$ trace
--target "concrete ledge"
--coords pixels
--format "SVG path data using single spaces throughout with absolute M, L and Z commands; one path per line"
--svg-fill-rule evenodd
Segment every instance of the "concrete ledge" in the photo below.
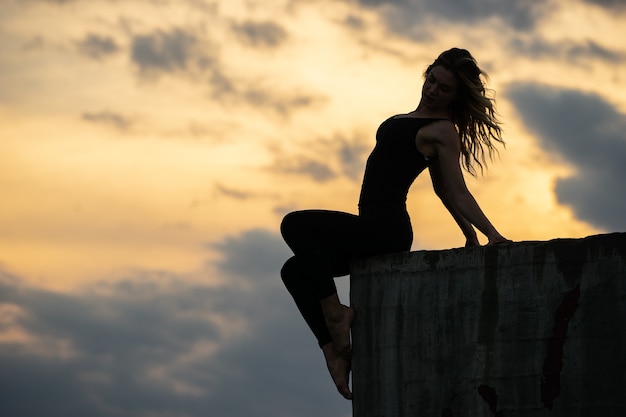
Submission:
M 353 408 L 355 417 L 566 416 L 626 416 L 626 233 L 615 233 L 579 239 L 558 239 L 546 242 L 522 242 L 493 247 L 464 248 L 439 251 L 421 251 L 360 260 L 353 265 L 351 277 L 351 303 L 356 310 L 353 332 Z

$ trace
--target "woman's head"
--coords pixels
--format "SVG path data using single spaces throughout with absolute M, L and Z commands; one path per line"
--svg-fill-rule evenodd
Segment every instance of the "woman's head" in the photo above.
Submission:
M 491 159 L 496 149 L 493 142 L 504 143 L 501 137 L 501 129 L 497 120 L 494 99 L 487 96 L 483 78 L 487 78 L 487 74 L 479 68 L 476 61 L 466 49 L 452 48 L 442 53 L 425 71 L 425 87 L 429 82 L 429 78 L 438 73 L 453 74 L 455 80 L 453 97 L 450 98 L 447 111 L 452 121 L 458 128 L 462 144 L 463 165 L 470 173 L 475 174 L 473 166 L 476 162 L 481 170 L 486 161 L 485 150 Z M 440 72 L 443 68 L 446 72 Z

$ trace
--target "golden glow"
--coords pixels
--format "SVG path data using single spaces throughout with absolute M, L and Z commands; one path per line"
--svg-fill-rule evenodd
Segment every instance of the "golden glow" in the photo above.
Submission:
M 126 268 L 164 270 L 180 273 L 202 270 L 207 260 L 215 256 L 208 244 L 252 228 L 278 229 L 280 213 L 290 208 L 327 208 L 355 212 L 360 179 L 346 177 L 336 151 L 341 140 L 371 148 L 378 123 L 392 114 L 410 111 L 417 105 L 424 67 L 442 50 L 453 45 L 469 47 L 480 62 L 490 64 L 491 87 L 502 92 L 510 81 L 529 80 L 600 93 L 624 112 L 626 108 L 623 69 L 596 62 L 575 66 L 558 59 L 519 57 L 500 45 L 492 27 L 463 28 L 442 27 L 432 41 L 420 43 L 385 30 L 380 13 L 345 3 L 271 2 L 262 6 L 242 1 L 223 2 L 202 8 L 174 2 L 151 8 L 140 2 L 69 2 L 64 6 L 43 2 L 23 3 L 13 0 L 0 5 L 0 106 L 0 152 L 3 156 L 0 177 L 4 203 L 0 206 L 0 264 L 37 285 L 68 289 L 92 280 L 121 275 Z M 509 146 L 485 177 L 467 182 L 487 214 L 506 236 L 517 241 L 586 236 L 601 231 L 574 218 L 570 210 L 557 202 L 553 190 L 554 180 L 573 169 L 548 157 L 520 122 L 504 96 L 498 95 Z M 166 31 L 182 27 L 198 39 L 194 53 L 205 56 L 207 68 L 194 61 L 179 70 L 143 74 L 130 55 L 132 36 Z M 463 245 L 464 239 L 431 190 L 427 174 L 418 179 L 409 198 L 415 233 L 415 248 L 437 249 Z M 624 25 L 592 6 L 571 6 L 566 7 L 538 30 L 548 40 L 583 40 L 600 36 L 605 46 L 623 50 Z M 241 41 L 231 28 L 246 21 L 273 21 L 286 32 L 280 46 L 252 46 Z M 119 49 L 105 58 L 90 59 L 78 52 L 78 43 L 91 33 L 110 37 Z M 327 164 L 336 176 L 316 182 L 311 176 L 288 174 L 290 164 L 302 157 Z M 234 92 L 215 92 L 217 76 L 229 78 Z M 349 28 L 345 21 L 360 18 L 362 28 Z M 55 31 L 44 31 L 51 19 L 55 21 Z

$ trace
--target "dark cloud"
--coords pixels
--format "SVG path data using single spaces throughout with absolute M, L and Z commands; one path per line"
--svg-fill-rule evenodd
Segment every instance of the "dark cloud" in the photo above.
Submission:
M 81 118 L 87 122 L 98 123 L 109 125 L 121 130 L 125 130 L 129 129 L 134 122 L 133 119 L 117 113 L 109 111 L 102 111 L 93 113 L 87 112 L 82 114 Z
M 300 92 L 298 88 L 283 90 L 276 89 L 274 80 L 263 81 L 258 79 L 253 81 L 225 72 L 220 62 L 218 49 L 213 42 L 194 32 L 177 28 L 166 31 L 162 30 L 134 36 L 131 43 L 131 59 L 138 69 L 141 77 L 153 79 L 165 74 L 185 77 L 193 81 L 204 80 L 210 91 L 211 98 L 227 105 L 237 106 L 245 104 L 265 112 L 269 112 L 282 117 L 287 117 L 294 112 L 321 104 L 325 101 L 324 97 L 314 93 Z M 267 23 L 241 29 L 249 41 L 269 46 L 281 41 L 278 26 Z
M 199 70 L 204 70 L 214 63 L 214 57 L 206 53 L 212 49 L 204 45 L 200 38 L 190 31 L 178 28 L 174 28 L 168 31 L 158 30 L 154 32 L 134 36 L 131 45 L 131 60 L 139 68 L 141 75 L 153 76 L 165 73 L 192 73 Z
M 78 42 L 77 45 L 79 52 L 93 59 L 100 59 L 113 54 L 117 53 L 120 49 L 114 39 L 110 37 L 93 34 L 88 34 L 85 38 Z
M 626 11 L 626 2 L 623 0 L 581 0 L 584 2 L 596 5 L 614 10 Z
M 572 164 L 577 172 L 571 177 L 558 179 L 554 187 L 559 202 L 572 208 L 577 217 L 594 225 L 609 231 L 626 231 L 626 196 L 623 192 L 623 180 L 626 176 L 626 115 L 617 112 L 613 106 L 598 95 L 532 83 L 521 82 L 510 85 L 507 90 L 507 94 L 516 107 L 526 127 L 535 134 L 546 151 L 554 154 Z
M 364 6 L 381 8 L 385 13 L 388 27 L 396 32 L 409 34 L 414 33 L 414 29 L 434 20 L 455 23 L 477 24 L 495 18 L 499 19 L 516 30 L 528 31 L 534 28 L 537 21 L 551 6 L 552 2 L 541 0 L 512 0 L 508 1 L 486 0 L 441 0 L 437 1 L 421 0 L 355 0 Z
M 256 191 L 237 189 L 221 184 L 215 184 L 215 190 L 218 195 L 223 196 L 242 201 L 248 200 L 267 199 L 276 199 L 277 195 L 273 194 L 260 192 Z
M 326 373 L 321 353 L 279 278 L 279 269 L 290 253 L 276 232 L 256 229 L 210 244 L 218 253 L 217 271 L 222 285 L 197 285 L 186 277 L 163 272 L 134 272 L 126 279 L 102 282 L 73 293 L 58 293 L 22 285 L 20 279 L 0 270 L 0 334 L 4 336 L 21 332 L 28 338 L 0 337 L 0 389 L 2 415 L 17 417 L 41 416 L 62 417 L 73 415 L 100 417 L 187 416 L 244 416 L 273 417 L 283 415 L 302 417 L 349 414 L 349 403 L 340 398 Z
M 367 154 L 370 150 L 370 148 L 359 141 L 350 142 L 346 140 L 341 140 L 338 153 L 340 163 L 344 174 L 354 181 L 361 181 L 365 167 L 365 161 Z
M 22 48 L 23 51 L 27 51 L 38 50 L 44 47 L 45 43 L 43 37 L 39 36 L 35 36 L 24 44 Z
M 618 63 L 626 61 L 626 54 L 606 48 L 592 40 L 588 40 L 581 42 L 568 41 L 552 42 L 537 38 L 530 40 L 524 40 L 517 38 L 510 42 L 511 48 L 519 53 L 532 58 L 548 58 L 556 60 L 565 60 L 571 63 L 583 65 L 587 64 L 592 60 L 600 60 L 609 63 Z
M 288 256 L 288 249 L 276 232 L 263 229 L 253 229 L 236 236 L 227 237 L 222 241 L 210 245 L 226 255 L 217 262 L 217 266 L 226 274 L 249 278 L 256 277 L 257 284 L 261 284 L 263 280 L 269 278 L 272 286 L 279 281 L 278 271 Z M 280 225 L 276 225 L 277 232 Z
M 260 109 L 271 110 L 282 116 L 287 116 L 293 112 L 302 109 L 318 105 L 326 101 L 323 97 L 312 94 L 293 92 L 284 92 L 272 91 L 255 86 L 248 85 L 237 91 L 237 96 L 249 104 Z
M 220 184 L 216 184 L 215 188 L 218 194 L 222 195 L 238 200 L 247 200 L 256 197 L 256 194 L 248 191 L 237 190 Z
M 254 47 L 277 47 L 287 39 L 287 32 L 280 26 L 274 22 L 266 21 L 256 22 L 258 21 L 247 21 L 240 23 L 235 23 L 232 27 L 235 32 L 245 43 Z
M 365 23 L 361 17 L 353 15 L 349 15 L 345 18 L 344 22 L 346 25 L 352 29 L 357 30 L 361 30 L 365 27 Z
M 302 157 L 281 159 L 276 161 L 271 170 L 283 174 L 295 174 L 308 176 L 318 182 L 326 182 L 336 178 L 337 174 L 333 170 L 328 164 L 309 157 L 301 156 Z
M 307 150 L 299 155 L 286 155 L 277 150 L 276 158 L 270 170 L 282 174 L 307 175 L 317 182 L 323 183 L 338 178 L 342 175 L 355 182 L 361 182 L 367 155 L 373 145 L 369 146 L 358 136 L 348 138 L 338 135 L 333 137 L 308 142 L 305 146 Z M 335 165 L 339 169 L 333 168 Z

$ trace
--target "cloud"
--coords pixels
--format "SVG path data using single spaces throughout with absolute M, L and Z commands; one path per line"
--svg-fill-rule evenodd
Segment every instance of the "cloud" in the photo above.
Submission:
M 250 77 L 228 73 L 220 61 L 219 50 L 212 41 L 190 30 L 177 28 L 166 30 L 158 30 L 148 33 L 134 35 L 131 41 L 131 60 L 138 69 L 139 75 L 145 79 L 154 80 L 163 75 L 172 75 L 190 79 L 194 81 L 205 80 L 212 99 L 217 100 L 227 105 L 238 105 L 245 104 L 260 110 L 286 117 L 299 110 L 316 106 L 324 102 L 325 98 L 318 94 L 303 92 L 297 87 L 282 91 L 276 88 L 272 79 L 265 82 L 254 74 Z M 277 46 L 286 36 L 280 27 L 272 23 L 266 22 L 257 23 L 245 22 L 236 27 L 242 37 L 250 44 L 271 47 Z
M 209 286 L 198 283 L 198 279 L 160 271 L 133 271 L 122 279 L 101 281 L 76 292 L 60 293 L 27 286 L 17 277 L 0 270 L 0 386 L 3 413 L 12 417 L 81 415 L 99 417 L 185 416 L 196 417 L 211 415 L 273 417 L 280 415 L 300 417 L 349 414 L 349 404 L 339 397 L 326 372 L 320 350 L 279 279 L 279 269 L 290 253 L 277 232 L 254 228 L 207 245 L 219 254 L 215 266 L 223 284 Z
M 373 144 L 368 145 L 358 134 L 348 138 L 341 135 L 335 135 L 331 137 L 309 141 L 303 145 L 304 150 L 300 151 L 295 155 L 291 154 L 287 155 L 275 149 L 275 160 L 270 169 L 272 171 L 282 175 L 286 174 L 305 175 L 320 183 L 327 182 L 338 178 L 342 175 L 355 182 L 360 182 L 364 171 L 366 158 Z
M 626 115 L 620 113 L 609 103 L 599 95 L 527 82 L 517 82 L 508 87 L 507 94 L 514 104 L 527 128 L 534 133 L 546 151 L 557 155 L 571 164 L 576 168 L 576 172 L 572 177 L 556 179 L 555 192 L 559 202 L 572 208 L 577 217 L 594 225 L 610 231 L 626 231 L 626 195 L 621 192 L 626 174 L 626 166 L 623 162 L 626 158 Z
M 283 43 L 287 38 L 287 33 L 283 28 L 274 22 L 266 21 L 262 21 L 258 22 L 254 21 L 245 21 L 241 23 L 235 23 L 231 26 L 235 32 L 244 43 L 254 47 L 276 47 Z
M 259 280 L 269 277 L 274 280 L 279 280 L 278 273 L 282 264 L 289 256 L 287 246 L 277 234 L 277 232 L 272 232 L 265 229 L 251 229 L 239 235 L 227 237 L 222 241 L 210 245 L 217 249 L 224 255 L 217 265 L 221 271 L 229 275 L 244 277 L 258 277 Z M 264 250 L 259 251 L 260 247 Z M 278 230 L 278 224 L 275 229 Z
M 583 2 L 584 2 L 600 6 L 606 8 L 614 10 L 622 11 L 626 10 L 626 3 L 622 0 L 583 0 Z
M 100 112 L 91 113 L 87 112 L 82 114 L 81 117 L 84 121 L 95 123 L 99 123 L 112 126 L 120 130 L 125 130 L 129 129 L 134 122 L 132 119 L 118 113 L 113 112 L 109 111 L 102 111 Z
M 326 100 L 319 95 L 295 92 L 285 93 L 274 91 L 271 92 L 267 89 L 263 89 L 256 86 L 248 85 L 234 92 L 240 99 L 253 106 L 260 109 L 268 109 L 273 111 L 282 116 L 287 116 L 298 110 L 308 108 L 322 104 Z
M 78 42 L 77 45 L 79 52 L 90 58 L 97 60 L 113 54 L 117 53 L 120 49 L 114 39 L 110 37 L 93 34 L 87 34 L 85 38 Z
M 338 176 L 329 165 L 316 159 L 306 156 L 299 156 L 301 157 L 278 159 L 271 168 L 272 171 L 282 174 L 292 174 L 305 175 L 310 177 L 317 182 L 326 182 L 336 178 Z
M 365 159 L 368 151 L 370 151 L 370 148 L 359 141 L 353 141 L 341 140 L 338 152 L 340 164 L 345 175 L 354 181 L 361 181 L 365 167 Z
M 221 184 L 215 184 L 215 190 L 218 195 L 224 196 L 241 201 L 255 199 L 275 199 L 278 197 L 276 194 L 264 193 L 253 191 L 237 189 Z
M 143 76 L 153 77 L 167 73 L 180 73 L 191 74 L 198 70 L 204 70 L 215 62 L 215 58 L 204 52 L 211 49 L 202 43 L 200 38 L 190 31 L 179 28 L 174 28 L 167 31 L 161 30 L 133 36 L 131 47 L 131 60 L 136 65 Z
M 540 2 L 533 0 L 513 0 L 504 2 L 477 0 L 441 0 L 436 2 L 425 0 L 357 0 L 360 4 L 370 7 L 380 8 L 385 14 L 387 25 L 391 30 L 399 33 L 414 34 L 414 30 L 425 24 L 434 20 L 446 22 L 474 24 L 487 21 L 494 18 L 499 19 L 516 30 L 529 31 L 533 29 L 536 23 L 552 6 L 551 2 Z
M 45 44 L 45 42 L 42 36 L 38 35 L 33 37 L 23 45 L 22 50 L 24 51 L 28 51 L 39 50 L 43 48 Z
M 536 37 L 529 41 L 516 38 L 510 42 L 510 47 L 522 54 L 532 58 L 549 58 L 557 60 L 564 60 L 568 62 L 582 65 L 586 65 L 592 60 L 597 60 L 604 61 L 608 63 L 618 63 L 626 61 L 626 54 L 620 51 L 616 51 L 606 48 L 592 40 L 588 40 L 581 42 L 568 41 L 554 42 L 550 42 Z

